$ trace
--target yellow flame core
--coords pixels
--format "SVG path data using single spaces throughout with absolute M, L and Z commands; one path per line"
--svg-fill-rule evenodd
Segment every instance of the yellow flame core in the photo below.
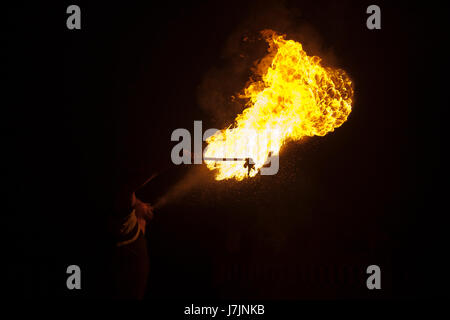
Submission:
M 206 140 L 208 145 L 204 154 L 205 158 L 250 158 L 254 161 L 256 170 L 249 172 L 244 166 L 245 161 L 205 161 L 209 169 L 216 170 L 216 180 L 220 180 L 233 178 L 237 180 L 255 176 L 257 172 L 265 163 L 270 153 L 277 156 L 283 144 L 288 140 L 297 141 L 307 136 L 323 136 L 340 126 L 347 120 L 352 108 L 353 88 L 351 80 L 343 70 L 321 66 L 321 59 L 316 56 L 308 56 L 299 42 L 285 39 L 285 35 L 281 35 L 269 30 L 262 32 L 269 44 L 269 54 L 259 63 L 257 73 L 262 73 L 262 80 L 250 82 L 241 97 L 249 99 L 247 106 L 237 117 L 233 125 L 216 133 Z

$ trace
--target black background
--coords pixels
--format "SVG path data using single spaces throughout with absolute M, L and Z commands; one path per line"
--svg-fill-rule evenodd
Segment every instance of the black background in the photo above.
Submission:
M 382 30 L 368 30 L 365 25 L 369 2 L 297 1 L 278 2 L 160 2 L 141 4 L 77 2 L 82 12 L 82 30 L 67 30 L 65 9 L 70 3 L 54 5 L 10 5 L 4 18 L 8 24 L 4 46 L 7 85 L 1 120 L 3 200 L 2 208 L 8 272 L 8 296 L 102 297 L 106 218 L 111 211 L 114 190 L 122 175 L 145 178 L 155 171 L 163 172 L 151 187 L 159 192 L 193 168 L 176 168 L 170 161 L 171 132 L 178 127 L 193 130 L 193 120 L 203 120 L 203 129 L 228 125 L 239 111 L 239 105 L 218 106 L 220 113 L 203 108 L 205 81 L 216 69 L 223 81 L 214 82 L 226 97 L 245 86 L 253 61 L 266 55 L 263 41 L 241 47 L 243 35 L 256 35 L 261 29 L 270 28 L 305 41 L 305 51 L 324 55 L 324 62 L 345 69 L 355 83 L 355 104 L 348 121 L 332 134 L 286 145 L 280 156 L 280 173 L 240 182 L 214 182 L 212 174 L 195 167 L 202 182 L 157 213 L 147 232 L 151 266 L 147 297 L 154 299 L 277 299 L 408 298 L 440 296 L 445 275 L 442 219 L 446 210 L 439 206 L 445 191 L 437 184 L 443 175 L 440 168 L 441 112 L 446 105 L 438 99 L 445 91 L 445 81 L 438 80 L 445 67 L 441 56 L 445 38 L 440 27 L 440 6 L 429 4 L 426 8 L 404 2 L 378 3 L 382 12 Z M 79 264 L 83 272 L 83 289 L 77 293 L 65 290 L 66 266 Z M 365 269 L 373 263 L 382 269 L 382 290 L 367 290 Z M 238 71 L 219 73 L 237 65 Z

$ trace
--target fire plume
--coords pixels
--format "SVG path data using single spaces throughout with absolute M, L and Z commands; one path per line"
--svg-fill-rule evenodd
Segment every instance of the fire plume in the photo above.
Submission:
M 344 70 L 321 66 L 321 58 L 314 56 L 308 56 L 300 43 L 293 40 L 286 40 L 284 36 L 270 30 L 266 30 L 261 33 L 269 44 L 268 55 L 260 61 L 255 70 L 255 75 L 260 78 L 249 82 L 240 97 L 247 99 L 246 108 L 236 118 L 234 123 L 227 128 L 217 132 L 207 139 L 207 147 L 204 153 L 205 158 L 239 158 L 239 161 L 223 161 L 205 160 L 208 168 L 216 171 L 216 180 L 231 179 L 242 180 L 247 177 L 253 177 L 266 162 L 269 154 L 278 155 L 283 145 L 289 141 L 298 141 L 305 137 L 323 136 L 340 126 L 346 121 L 352 109 L 353 87 L 352 82 Z M 245 167 L 245 158 L 251 158 L 255 165 L 255 171 L 248 171 Z

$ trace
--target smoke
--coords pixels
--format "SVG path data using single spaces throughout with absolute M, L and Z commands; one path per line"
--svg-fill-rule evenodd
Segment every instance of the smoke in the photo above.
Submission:
M 155 210 L 159 209 L 174 201 L 175 201 L 183 196 L 201 185 L 203 186 L 209 181 L 211 181 L 211 178 L 206 169 L 205 166 L 193 165 L 183 178 L 169 188 L 169 190 L 162 196 L 152 205 Z
M 319 32 L 309 23 L 302 19 L 302 13 L 297 9 L 287 8 L 283 3 L 278 1 L 268 4 L 266 0 L 260 3 L 254 3 L 244 16 L 241 24 L 234 29 L 224 44 L 220 60 L 217 65 L 205 73 L 201 82 L 197 88 L 197 100 L 200 108 L 208 115 L 211 127 L 224 128 L 233 123 L 235 118 L 245 108 L 246 100 L 238 98 L 248 81 L 253 80 L 260 75 L 257 71 L 257 67 L 268 52 L 268 47 L 261 34 L 262 30 L 271 29 L 280 34 L 286 34 L 288 39 L 292 39 L 301 43 L 308 55 L 316 55 L 321 57 L 324 64 L 331 66 L 336 65 L 336 59 L 331 47 L 325 47 Z M 189 171 L 181 180 L 171 187 L 167 193 L 155 202 L 154 208 L 158 209 L 178 199 L 199 186 L 212 181 L 213 177 L 204 165 L 192 167 Z
M 248 81 L 259 76 L 256 71 L 256 67 L 267 54 L 267 44 L 261 35 L 261 31 L 267 29 L 273 30 L 280 34 L 286 34 L 288 39 L 292 39 L 301 43 L 308 55 L 319 55 L 328 66 L 334 66 L 336 59 L 331 48 L 326 48 L 318 31 L 309 23 L 302 19 L 302 13 L 297 9 L 287 8 L 283 3 L 278 1 L 271 3 L 264 2 L 255 3 L 243 18 L 242 23 L 233 30 L 224 45 L 218 66 L 212 68 L 206 73 L 197 89 L 197 96 L 199 107 L 209 115 L 212 126 L 218 128 L 223 128 L 232 124 L 237 114 L 241 113 L 247 101 L 238 97 Z

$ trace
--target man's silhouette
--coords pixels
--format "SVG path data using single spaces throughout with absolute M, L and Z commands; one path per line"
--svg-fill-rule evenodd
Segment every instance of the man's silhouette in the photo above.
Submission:
M 247 168 L 248 170 L 248 177 L 250 174 L 251 170 L 254 170 L 255 168 L 255 164 L 252 159 L 248 157 L 248 158 L 245 159 L 244 168 Z

